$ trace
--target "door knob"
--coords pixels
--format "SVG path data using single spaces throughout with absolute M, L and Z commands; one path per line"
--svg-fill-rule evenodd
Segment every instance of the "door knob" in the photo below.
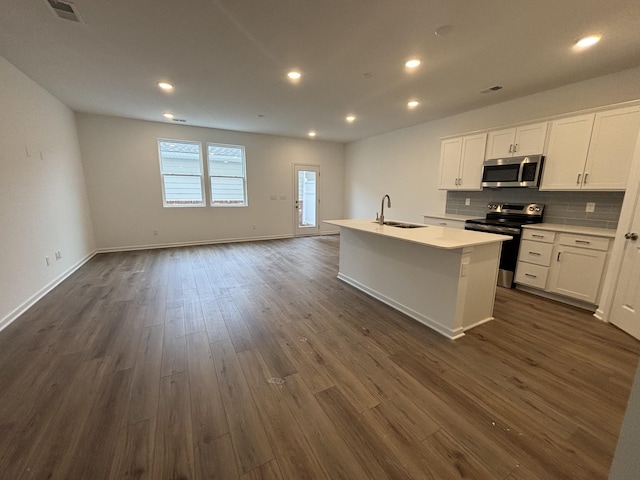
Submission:
M 634 241 L 638 239 L 638 234 L 634 232 L 629 232 L 625 234 L 625 239 L 633 240 Z

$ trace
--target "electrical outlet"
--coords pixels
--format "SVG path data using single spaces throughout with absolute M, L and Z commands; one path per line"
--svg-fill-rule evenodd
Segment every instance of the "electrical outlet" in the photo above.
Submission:
M 61 251 L 56 251 L 55 254 L 55 258 L 56 260 L 60 260 L 62 257 Z
M 158 230 L 153 230 L 153 232 L 152 232 L 154 236 L 157 236 L 158 234 Z
M 45 260 L 47 266 L 51 266 L 51 263 L 50 258 L 51 257 L 47 256 L 46 255 Z
M 272 194 L 271 196 L 270 194 L 270 200 L 277 200 L 277 195 Z
M 471 202 L 470 203 L 470 198 L 466 198 L 465 201 L 465 205 L 468 206 L 469 206 Z
M 596 207 L 596 203 L 594 202 L 587 202 L 585 212 L 594 212 Z
M 280 200 L 286 200 L 286 196 L 285 194 L 281 194 L 280 196 Z
M 254 230 L 256 230 L 256 226 L 254 223 L 252 226 L 253 231 Z

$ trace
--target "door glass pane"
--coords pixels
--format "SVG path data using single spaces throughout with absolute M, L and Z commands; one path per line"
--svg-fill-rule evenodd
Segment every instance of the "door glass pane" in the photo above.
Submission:
M 317 225 L 316 214 L 316 172 L 312 171 L 298 171 L 298 196 L 297 200 L 298 212 L 298 227 L 314 227 Z

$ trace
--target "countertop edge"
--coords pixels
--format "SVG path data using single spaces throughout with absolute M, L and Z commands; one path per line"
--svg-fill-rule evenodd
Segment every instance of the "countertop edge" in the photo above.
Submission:
M 616 230 L 592 227 L 545 223 L 538 223 L 540 224 L 523 225 L 523 228 L 557 232 L 562 233 L 569 233 L 581 235 L 598 236 L 610 238 L 615 238 Z

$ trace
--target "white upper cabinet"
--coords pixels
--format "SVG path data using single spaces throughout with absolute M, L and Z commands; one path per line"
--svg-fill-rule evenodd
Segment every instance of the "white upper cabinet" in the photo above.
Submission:
M 626 188 L 627 179 L 640 126 L 640 106 L 636 106 L 553 121 L 540 190 L 622 190 Z
M 588 153 L 595 114 L 591 114 L 563 119 L 552 122 L 550 138 L 545 160 L 540 190 L 569 190 L 580 189 L 585 161 Z
M 490 159 L 541 154 L 544 148 L 548 125 L 545 121 L 544 123 L 535 124 L 491 132 L 488 135 L 487 145 L 485 158 Z
M 587 158 L 583 179 L 583 189 L 614 190 L 625 190 L 636 143 L 640 129 L 640 106 L 599 113 L 595 117 L 591 142 Z
M 487 134 L 479 134 L 445 140 L 441 142 L 440 189 L 451 190 L 481 190 L 482 167 L 486 145 Z

